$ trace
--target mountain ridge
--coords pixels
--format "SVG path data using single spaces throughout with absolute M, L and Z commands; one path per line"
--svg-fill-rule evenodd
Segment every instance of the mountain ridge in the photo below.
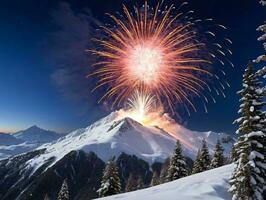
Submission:
M 206 139 L 207 142 L 210 148 L 210 153 L 213 153 L 217 139 L 223 139 L 230 136 L 224 133 L 216 134 L 213 132 L 195 132 L 178 125 L 178 131 L 175 135 L 167 133 L 164 129 L 153 126 L 145 126 L 138 122 L 128 117 L 122 118 L 122 119 L 118 117 L 118 112 L 116 111 L 97 121 L 85 128 L 78 129 L 66 135 L 55 141 L 41 145 L 36 149 L 47 149 L 44 153 L 29 161 L 28 164 L 33 168 L 37 169 L 49 159 L 54 158 L 54 160 L 47 168 L 51 166 L 58 161 L 63 158 L 63 156 L 72 151 L 82 150 L 86 152 L 93 152 L 101 159 L 105 162 L 114 157 L 118 157 L 121 153 L 125 153 L 129 155 L 134 155 L 150 164 L 157 162 L 162 162 L 167 158 L 171 156 L 175 146 L 176 140 L 179 138 L 183 146 L 184 155 L 194 159 L 198 149 L 201 145 L 202 139 Z M 226 143 L 222 143 L 224 146 L 226 155 L 229 155 L 233 140 Z
M 64 135 L 57 133 L 53 131 L 46 130 L 34 125 L 24 130 L 9 134 L 9 133 L 0 134 L 0 159 L 4 159 L 5 158 L 23 153 L 28 152 L 35 149 L 41 145 L 48 142 L 51 142 L 58 139 Z
M 24 140 L 26 142 L 34 142 L 43 143 L 50 142 L 53 140 L 55 140 L 61 137 L 60 134 L 54 131 L 47 130 L 39 127 L 36 125 L 34 125 L 24 130 L 20 131 L 17 132 L 12 134 L 16 138 Z

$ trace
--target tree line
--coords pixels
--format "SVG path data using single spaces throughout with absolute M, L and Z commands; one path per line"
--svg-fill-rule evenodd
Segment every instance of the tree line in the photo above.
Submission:
M 205 140 L 202 141 L 202 146 L 198 153 L 198 154 L 193 166 L 192 173 L 188 167 L 184 156 L 182 152 L 182 148 L 181 144 L 179 140 L 177 140 L 175 149 L 173 155 L 170 160 L 170 164 L 164 168 L 162 168 L 160 174 L 154 169 L 153 174 L 150 184 L 145 186 L 143 181 L 143 177 L 132 174 L 130 174 L 127 180 L 124 192 L 128 192 L 136 190 L 145 188 L 146 187 L 158 185 L 167 182 L 176 180 L 180 178 L 188 176 L 188 175 L 197 173 L 225 165 L 226 159 L 223 154 L 223 148 L 219 140 L 217 142 L 212 160 Z M 106 165 L 103 174 L 101 185 L 98 191 L 99 197 L 104 197 L 106 196 L 118 194 L 122 192 L 121 188 L 121 184 L 118 172 L 118 169 L 114 160 L 110 160 Z
M 102 175 L 100 188 L 97 191 L 100 197 L 104 197 L 121 193 L 121 192 L 128 192 L 137 190 L 145 188 L 145 187 L 154 186 L 167 182 L 173 181 L 186 176 L 197 173 L 201 172 L 224 165 L 226 160 L 223 154 L 223 148 L 219 140 L 217 142 L 212 160 L 205 140 L 202 141 L 202 146 L 198 153 L 195 161 L 193 167 L 192 172 L 189 168 L 187 164 L 184 156 L 182 152 L 182 148 L 181 144 L 179 140 L 177 140 L 175 149 L 172 157 L 170 158 L 170 162 L 160 169 L 160 173 L 154 169 L 150 184 L 145 186 L 144 181 L 142 176 L 131 173 L 127 179 L 124 191 L 122 191 L 121 186 L 121 182 L 118 171 L 118 168 L 114 159 L 108 161 Z M 62 184 L 61 188 L 58 194 L 57 200 L 71 200 L 70 196 L 67 181 L 67 179 L 65 179 Z M 48 195 L 45 195 L 44 200 L 49 200 Z

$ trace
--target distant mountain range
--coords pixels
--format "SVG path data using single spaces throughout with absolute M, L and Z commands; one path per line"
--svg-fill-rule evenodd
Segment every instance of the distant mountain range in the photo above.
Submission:
M 16 155 L 22 153 L 27 152 L 36 148 L 45 143 L 48 143 L 54 141 L 65 135 L 51 131 L 42 129 L 37 126 L 33 126 L 25 130 L 17 132 L 12 134 L 0 133 L 0 159 L 6 158 L 10 156 Z
M 56 140 L 62 136 L 64 135 L 60 135 L 60 134 L 53 131 L 45 130 L 35 125 L 23 131 L 19 131 L 19 132 L 13 134 L 14 137 L 18 139 L 22 140 L 26 142 L 35 143 L 47 143 Z
M 18 139 L 12 135 L 11 134 L 1 133 L 0 134 L 0 144 L 1 146 L 5 145 L 3 146 L 10 145 L 14 145 L 19 144 L 23 142 L 22 140 Z
M 144 126 L 130 118 L 117 119 L 118 112 L 114 112 L 109 115 L 97 121 L 86 128 L 82 128 L 72 132 L 62 137 L 60 135 L 42 130 L 37 127 L 32 127 L 22 132 L 17 133 L 12 135 L 20 140 L 25 139 L 29 140 L 24 144 L 29 144 L 40 145 L 32 151 L 0 161 L 0 176 L 4 178 L 0 180 L 0 199 L 14 199 L 18 197 L 23 200 L 33 200 L 43 199 L 47 192 L 50 199 L 55 199 L 64 178 L 68 178 L 72 190 L 71 192 L 73 199 L 89 199 L 97 197 L 96 191 L 99 186 L 101 174 L 104 167 L 104 162 L 115 157 L 119 169 L 119 173 L 122 178 L 122 186 L 123 188 L 130 172 L 144 177 L 145 184 L 149 184 L 154 166 L 160 169 L 165 160 L 172 155 L 176 142 L 176 138 L 179 138 L 182 144 L 184 153 L 186 157 L 195 158 L 198 149 L 201 145 L 202 139 L 206 140 L 212 154 L 216 143 L 219 138 L 225 150 L 225 154 L 228 155 L 235 140 L 229 135 L 224 133 L 204 132 L 191 131 L 185 128 L 180 125 L 177 132 L 173 135 L 170 134 L 158 127 L 150 127 Z M 47 143 L 40 143 L 48 140 L 47 137 L 53 141 Z M 192 166 L 192 160 L 188 158 L 187 161 Z M 33 135 L 37 132 L 37 136 Z M 53 184 L 49 184 L 52 180 Z

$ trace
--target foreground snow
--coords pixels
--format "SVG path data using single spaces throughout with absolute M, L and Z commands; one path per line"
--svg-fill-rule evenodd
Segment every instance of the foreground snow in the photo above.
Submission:
M 186 177 L 172 182 L 141 190 L 136 191 L 112 196 L 100 199 L 105 200 L 116 200 L 120 199 L 127 200 L 137 200 L 141 199 L 150 200 L 162 200 L 166 199 L 185 200 L 228 200 L 232 199 L 231 195 L 227 191 L 229 187 L 228 181 L 231 174 L 233 170 L 233 165 L 227 165 L 222 167 L 197 174 Z

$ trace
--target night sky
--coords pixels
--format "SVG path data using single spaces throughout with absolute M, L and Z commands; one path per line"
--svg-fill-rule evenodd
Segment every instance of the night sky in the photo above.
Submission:
M 95 23 L 106 23 L 107 18 L 105 12 L 111 13 L 121 11 L 122 3 L 129 5 L 134 4 L 135 0 L 84 0 L 62 1 L 51 0 L 39 1 L 33 0 L 19 1 L 21 0 L 0 1 L 0 95 L 0 131 L 11 132 L 29 127 L 35 124 L 44 128 L 64 132 L 87 126 L 94 121 L 110 112 L 107 105 L 97 104 L 98 94 L 91 94 L 90 90 L 94 82 L 85 78 L 93 59 L 85 51 L 91 43 L 91 39 L 95 31 Z M 205 131 L 209 130 L 233 133 L 235 129 L 231 122 L 237 117 L 238 103 L 238 97 L 235 92 L 241 88 L 241 78 L 246 64 L 263 52 L 262 44 L 257 41 L 259 34 L 255 29 L 266 19 L 266 10 L 257 1 L 247 0 L 189 0 L 189 6 L 199 18 L 211 18 L 228 28 L 227 34 L 233 42 L 232 48 L 233 54 L 231 61 L 235 64 L 235 69 L 230 69 L 227 78 L 232 87 L 224 92 L 228 98 L 216 97 L 217 103 L 208 105 L 208 114 L 202 109 L 196 113 L 192 113 L 191 118 L 185 115 L 182 119 L 182 123 L 187 127 L 194 130 Z M 166 1 L 179 5 L 181 1 Z

